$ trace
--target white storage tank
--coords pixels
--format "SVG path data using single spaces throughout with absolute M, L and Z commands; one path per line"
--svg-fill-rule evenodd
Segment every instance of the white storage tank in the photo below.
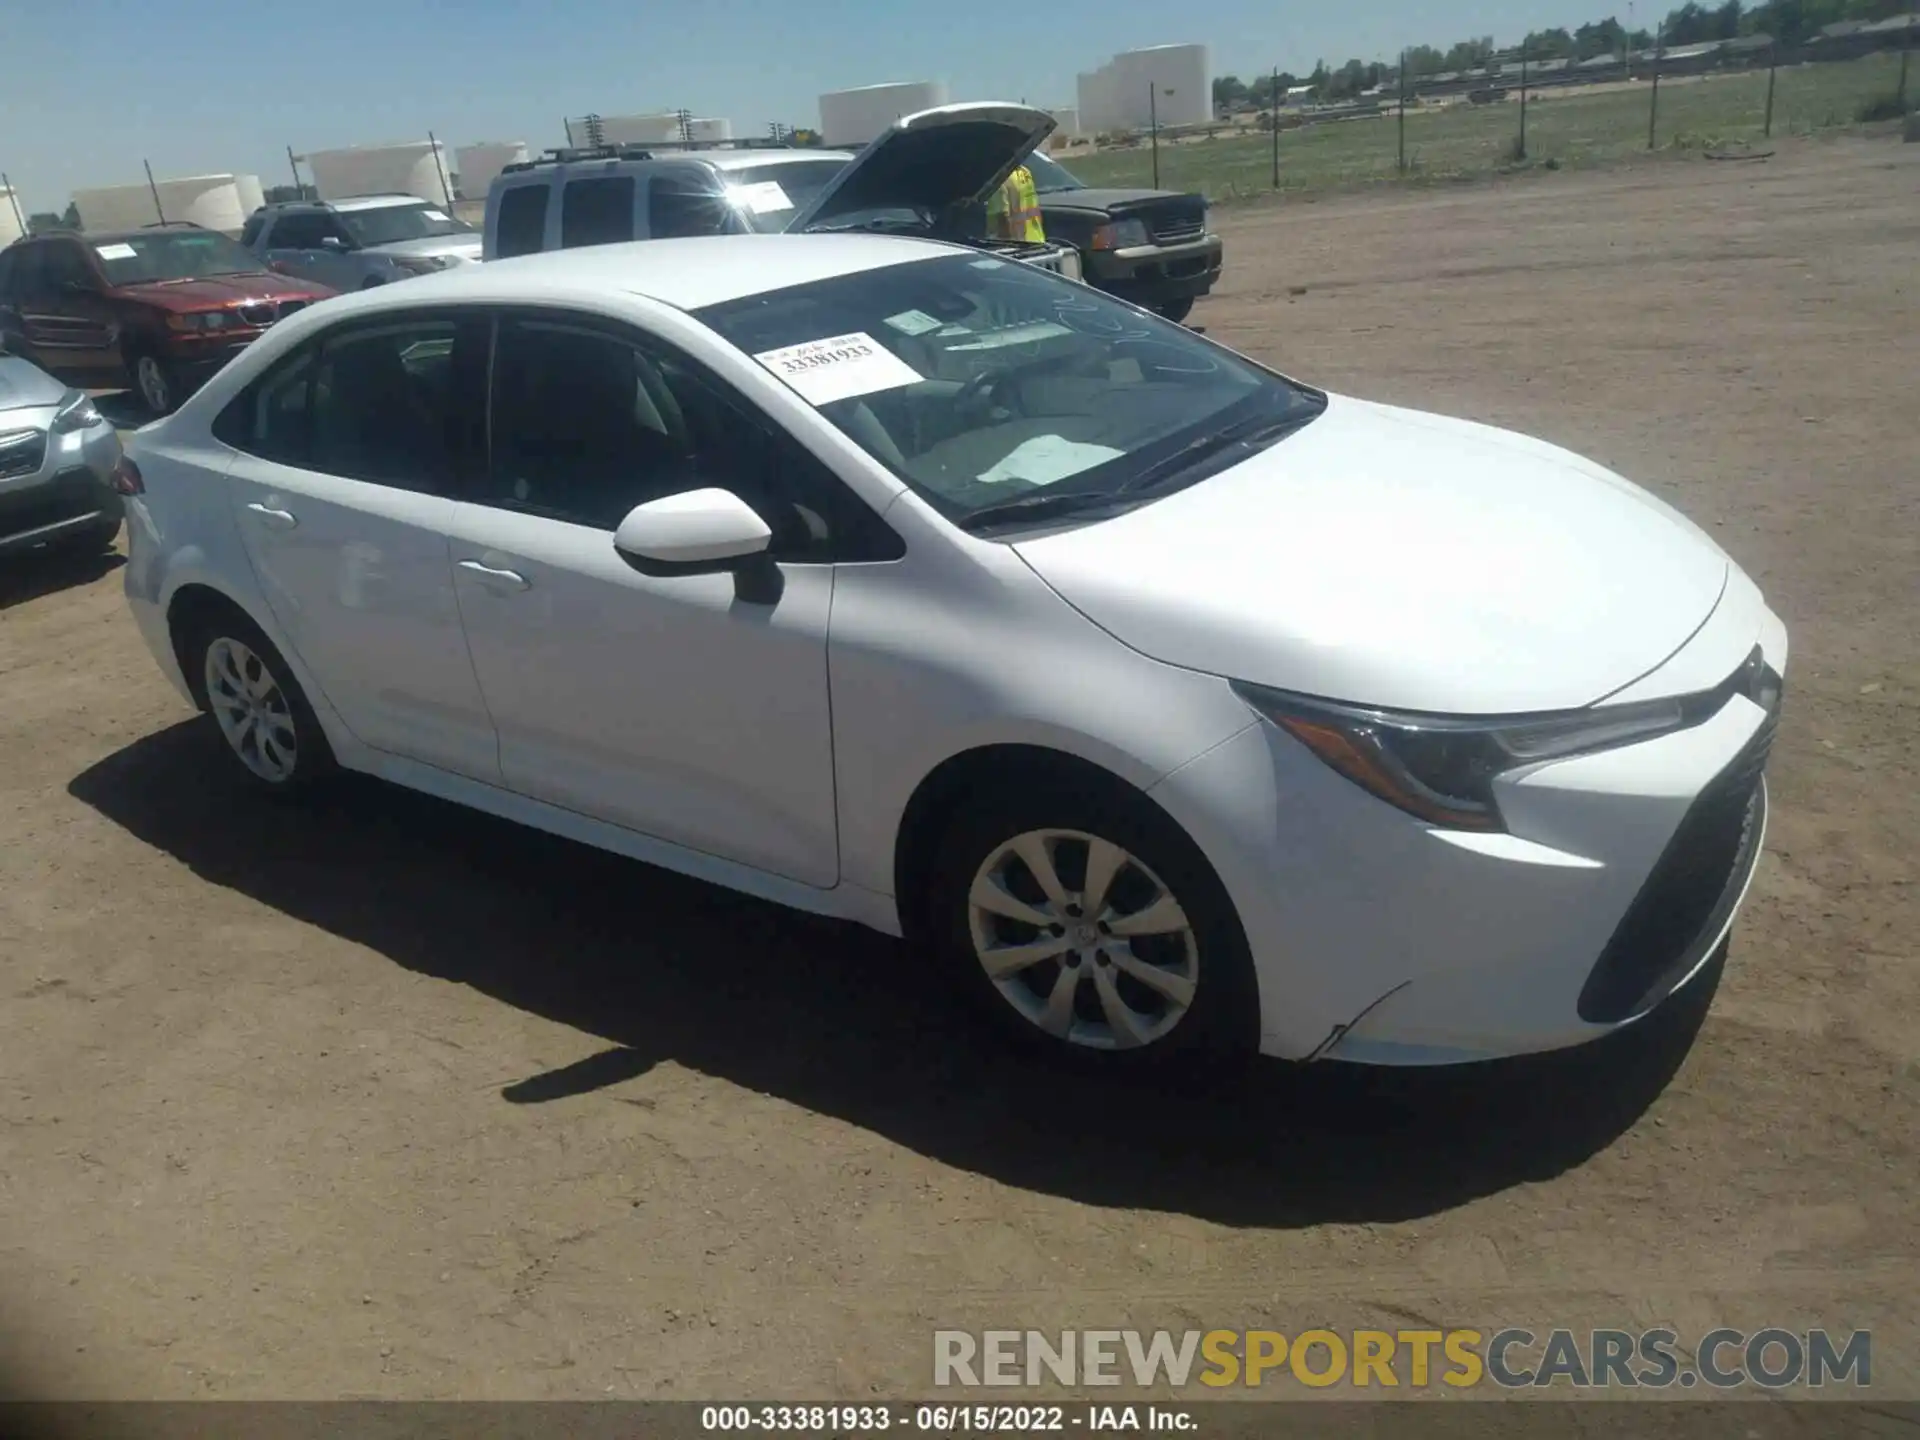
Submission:
M 524 142 L 481 142 L 460 147 L 456 153 L 457 188 L 467 200 L 478 200 L 485 197 L 493 181 L 507 165 L 526 162 L 530 158 L 528 145 Z
M 250 215 L 264 204 L 264 188 L 258 175 L 237 175 L 235 179 L 243 214 Z
M 250 210 L 243 207 L 239 178 L 231 173 L 156 181 L 155 187 L 165 219 L 170 222 L 187 222 L 231 234 L 238 234 Z
M 730 120 L 725 118 L 695 118 L 690 123 L 691 139 L 695 141 L 708 142 L 730 141 L 734 138 Z
M 1055 119 L 1057 126 L 1055 136 L 1066 139 L 1075 139 L 1081 135 L 1081 124 L 1078 108 L 1070 106 L 1052 108 L 1047 112 Z
M 566 120 L 567 145 L 586 148 L 594 144 L 619 145 L 642 145 L 681 140 L 680 121 L 677 113 L 664 113 L 573 117 Z
M 1164 45 L 1119 53 L 1095 71 L 1078 75 L 1079 124 L 1089 133 L 1144 129 L 1155 122 L 1162 128 L 1210 123 L 1212 116 L 1210 52 L 1204 44 Z
M 71 197 L 84 230 L 97 232 L 131 229 L 156 223 L 160 217 L 149 185 L 142 184 L 88 188 L 74 191 Z
M 0 187 L 0 247 L 9 244 L 24 233 L 24 222 L 27 210 L 14 191 Z
M 323 200 L 334 200 L 369 194 L 409 194 L 432 202 L 449 203 L 453 158 L 442 145 L 424 140 L 376 146 L 355 147 L 313 152 L 303 157 L 312 183 Z
M 822 94 L 819 98 L 820 132 L 826 145 L 837 148 L 854 148 L 868 143 L 903 116 L 949 103 L 948 86 L 942 81 L 886 83 Z

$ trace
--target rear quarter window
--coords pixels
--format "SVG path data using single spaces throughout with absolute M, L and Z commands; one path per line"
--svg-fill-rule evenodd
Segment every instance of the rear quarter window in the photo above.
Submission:
M 513 187 L 503 191 L 497 213 L 494 240 L 494 253 L 500 258 L 537 253 L 544 249 L 549 186 L 542 181 Z

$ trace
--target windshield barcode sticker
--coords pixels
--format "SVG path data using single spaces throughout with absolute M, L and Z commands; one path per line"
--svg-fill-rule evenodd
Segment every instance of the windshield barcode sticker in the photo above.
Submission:
M 918 383 L 923 379 L 915 370 L 864 332 L 855 332 L 755 354 L 754 359 L 783 380 L 812 405 L 822 406 L 838 400 Z
M 95 246 L 96 252 L 102 259 L 109 260 L 129 259 L 136 258 L 136 249 L 129 243 L 110 243 Z

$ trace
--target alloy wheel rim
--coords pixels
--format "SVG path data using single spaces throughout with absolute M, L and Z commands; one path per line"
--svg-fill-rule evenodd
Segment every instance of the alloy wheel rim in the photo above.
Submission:
M 270 670 L 245 643 L 223 636 L 208 647 L 205 665 L 208 702 L 222 733 L 233 752 L 253 774 L 273 784 L 284 783 L 293 776 L 298 762 L 297 733 L 289 703 Z
M 166 377 L 157 360 L 150 356 L 141 356 L 137 363 L 137 378 L 142 397 L 149 409 L 157 413 L 164 413 L 170 398 Z
M 976 959 L 1002 997 L 1032 1025 L 1068 1045 L 1095 1050 L 1134 1050 L 1162 1041 L 1188 1014 L 1197 992 L 1200 957 L 1192 926 L 1170 888 L 1146 864 L 1115 843 L 1081 830 L 1047 829 L 1025 832 L 997 848 L 975 874 L 968 898 L 969 927 Z

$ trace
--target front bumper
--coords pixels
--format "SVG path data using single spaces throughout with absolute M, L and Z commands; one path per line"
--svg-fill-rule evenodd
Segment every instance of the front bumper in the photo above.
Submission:
M 60 435 L 47 432 L 36 446 L 20 447 L 30 452 L 19 462 L 22 466 L 37 452 L 40 462 L 29 471 L 12 465 L 19 473 L 0 475 L 0 555 L 24 550 L 118 524 L 124 503 L 110 482 L 121 449 L 111 425 L 103 424 Z
M 1149 245 L 1107 251 L 1091 250 L 1084 253 L 1085 282 L 1135 303 L 1147 305 L 1207 295 L 1220 278 L 1223 262 L 1223 243 L 1217 235 L 1207 234 L 1193 241 L 1171 246 Z
M 1262 1050 L 1273 1055 L 1395 1065 L 1452 1064 L 1561 1048 L 1590 1041 L 1641 1018 L 1698 973 L 1727 934 L 1758 862 L 1767 814 L 1763 772 L 1775 716 L 1738 693 L 1704 724 L 1632 746 L 1535 766 L 1496 782 L 1507 834 L 1443 831 L 1413 820 L 1339 776 L 1276 727 L 1261 721 L 1164 780 L 1154 793 L 1211 857 L 1239 912 L 1255 962 L 1261 997 Z M 1769 666 L 1784 669 L 1784 634 L 1775 621 L 1762 641 Z

